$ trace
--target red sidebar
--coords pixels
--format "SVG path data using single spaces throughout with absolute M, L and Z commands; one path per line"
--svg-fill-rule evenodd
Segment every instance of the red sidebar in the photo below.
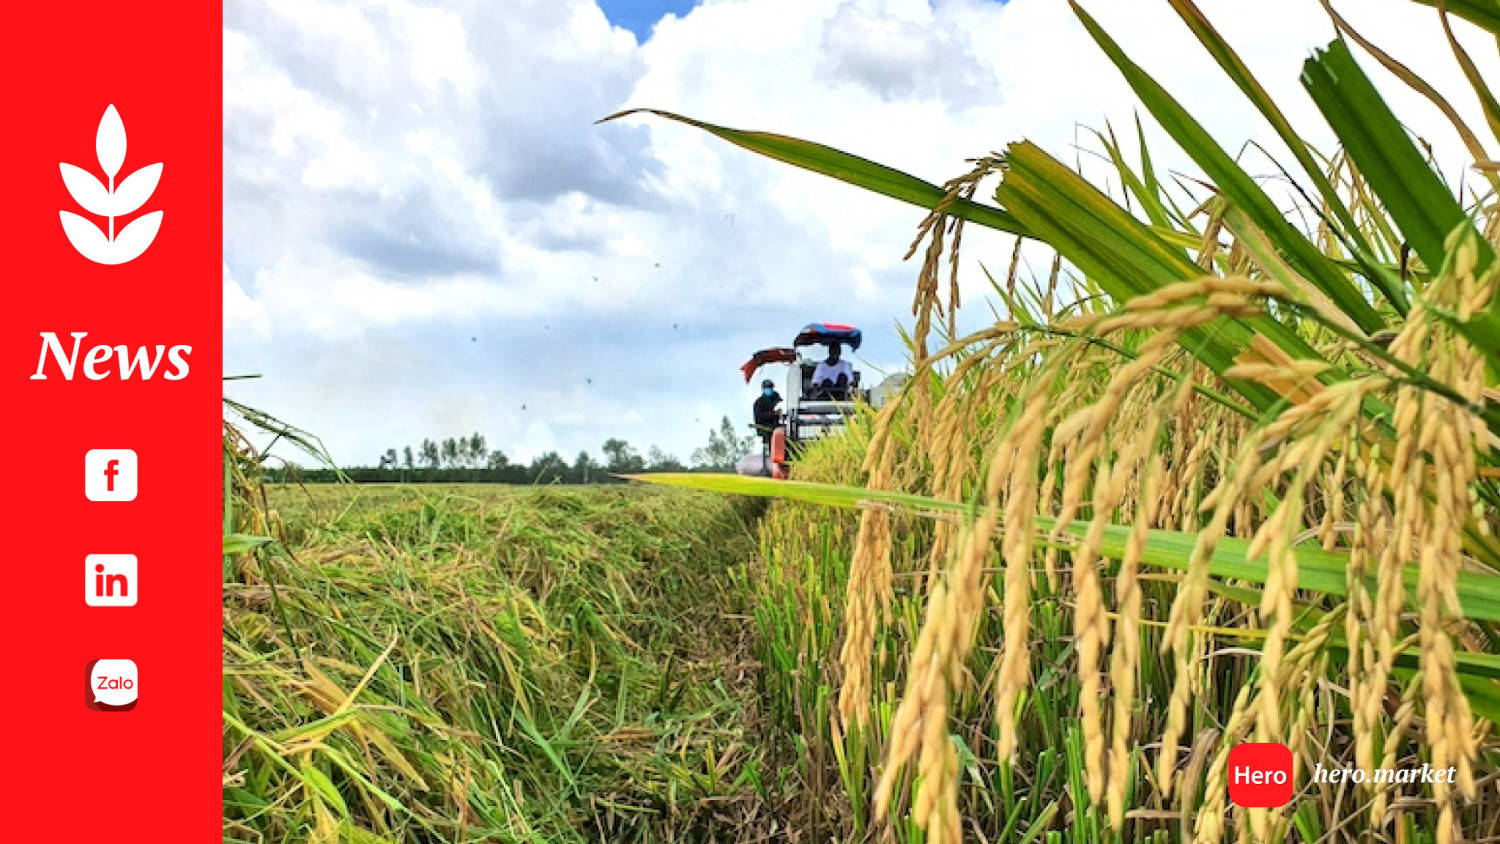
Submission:
M 8 7 L 0 57 L 6 82 L 0 133 L 0 233 L 6 292 L 0 318 L 5 500 L 4 680 L 5 782 L 0 838 L 10 841 L 208 842 L 221 839 L 221 562 L 222 8 L 216 3 L 25 2 Z

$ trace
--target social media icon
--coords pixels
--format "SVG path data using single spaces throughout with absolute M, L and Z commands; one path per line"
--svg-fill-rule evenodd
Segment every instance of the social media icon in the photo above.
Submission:
M 88 606 L 119 607 L 134 606 L 138 599 L 138 562 L 136 556 L 127 554 L 94 554 L 86 556 L 85 567 L 85 601 Z
M 92 501 L 133 501 L 137 493 L 137 457 L 134 451 L 129 449 L 95 449 L 87 452 L 85 462 L 85 483 L 86 497 Z
M 1288 746 L 1281 743 L 1243 743 L 1231 748 L 1228 760 L 1228 796 L 1235 805 L 1250 808 L 1264 808 L 1284 806 L 1290 801 L 1294 793 L 1293 772 L 1293 756 Z
M 135 708 L 138 698 L 138 671 L 135 663 L 128 659 L 97 659 L 88 663 L 85 703 L 91 711 L 128 711 Z

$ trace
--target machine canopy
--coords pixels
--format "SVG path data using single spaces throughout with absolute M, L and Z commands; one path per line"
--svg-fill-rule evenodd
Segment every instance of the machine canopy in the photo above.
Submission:
M 813 345 L 828 345 L 834 343 L 839 343 L 857 351 L 862 341 L 862 333 L 860 329 L 850 325 L 831 323 L 813 323 L 804 326 L 794 340 L 794 347 Z

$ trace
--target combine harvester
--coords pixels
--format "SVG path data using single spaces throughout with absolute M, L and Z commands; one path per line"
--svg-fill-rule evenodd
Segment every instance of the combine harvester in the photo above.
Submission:
M 843 431 L 846 422 L 861 402 L 875 408 L 882 407 L 899 388 L 906 376 L 897 375 L 886 378 L 874 391 L 861 388 L 861 373 L 854 369 L 846 389 L 815 388 L 814 375 L 820 362 L 834 346 L 857 351 L 862 341 L 862 331 L 854 326 L 831 323 L 813 323 L 804 327 L 796 336 L 791 347 L 774 347 L 757 352 L 740 368 L 748 385 L 761 367 L 772 364 L 786 364 L 785 411 L 780 413 L 774 426 L 750 425 L 761 437 L 763 446 L 760 453 L 752 453 L 740 461 L 736 471 L 742 475 L 775 477 L 781 480 L 789 477 L 790 464 L 799 455 L 806 444 Z M 804 357 L 802 350 L 810 346 L 823 347 L 821 358 Z

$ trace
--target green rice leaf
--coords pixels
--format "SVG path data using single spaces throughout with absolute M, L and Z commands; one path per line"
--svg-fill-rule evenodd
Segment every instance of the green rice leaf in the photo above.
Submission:
M 1500 37 L 1500 7 L 1492 0 L 1411 0 L 1413 2 L 1436 8 L 1442 5 L 1450 12 Z
M 1169 284 L 1201 278 L 1207 273 L 1087 181 L 1033 144 L 1025 141 L 1008 147 L 1009 170 L 996 195 L 1028 227 L 1120 302 L 1149 293 Z M 1260 334 L 1295 359 L 1315 359 L 1320 356 L 1290 327 L 1264 315 L 1252 320 L 1222 319 L 1184 332 L 1181 345 L 1214 371 L 1223 374 Z M 1265 411 L 1280 401 L 1280 396 L 1262 383 L 1227 381 L 1258 410 Z
M 735 129 L 719 126 L 665 111 L 653 109 L 632 109 L 604 117 L 600 123 L 638 114 L 650 114 L 699 128 L 733 144 L 761 155 L 927 209 L 934 209 L 948 197 L 942 188 L 895 169 L 825 145 L 779 134 Z M 961 198 L 954 198 L 945 209 L 947 213 L 970 222 L 1018 235 L 1030 234 L 1011 215 L 1002 209 Z
M 1085 27 L 1121 72 L 1143 103 L 1162 126 L 1213 181 L 1219 191 L 1237 206 L 1274 241 L 1289 263 L 1315 284 L 1364 330 L 1372 333 L 1384 327 L 1384 321 L 1344 272 L 1288 221 L 1282 212 L 1258 184 L 1219 145 L 1202 125 L 1148 74 L 1125 55 L 1118 44 L 1074 1 L 1073 9 Z
M 1158 228 L 1171 228 L 1175 223 L 1162 199 L 1159 186 L 1154 179 L 1137 175 L 1127 162 L 1112 129 L 1103 133 L 1095 133 L 1130 195 L 1136 197 L 1151 223 Z M 1151 165 L 1144 143 L 1141 147 L 1143 169 L 1149 174 Z
M 302 762 L 301 769 L 302 779 L 309 787 L 314 789 L 323 799 L 333 806 L 344 819 L 349 819 L 349 811 L 347 805 L 337 789 L 327 775 L 309 762 Z
M 274 541 L 271 537 L 257 536 L 233 533 L 223 535 L 223 555 L 227 556 L 244 553 Z
M 1445 257 L 1444 240 L 1467 220 L 1459 204 L 1428 163 L 1357 63 L 1343 40 L 1337 40 L 1305 62 L 1302 78 L 1303 84 L 1344 146 L 1347 153 L 1383 204 L 1409 244 L 1429 269 L 1441 268 Z M 1489 245 L 1482 244 L 1479 271 L 1485 269 L 1494 257 Z
M 921 495 L 825 484 L 732 475 L 686 473 L 664 473 L 627 476 L 634 481 L 750 496 L 793 500 L 851 509 L 874 501 L 901 506 L 929 515 L 968 514 L 972 506 L 967 502 L 946 501 Z M 1297 549 L 1299 588 L 1341 597 L 1347 594 L 1347 554 L 1325 551 L 1316 546 Z M 1464 571 L 1459 573 L 1457 590 L 1463 615 L 1472 620 L 1500 621 L 1500 574 Z M 1219 540 L 1209 568 L 1212 576 L 1264 584 L 1268 575 L 1266 561 L 1246 559 L 1250 541 L 1226 536 Z M 1141 557 L 1144 564 L 1185 571 L 1197 538 L 1195 534 L 1164 530 L 1151 530 Z M 1113 525 L 1106 528 L 1100 555 L 1117 558 L 1124 553 L 1130 526 Z M 1408 568 L 1403 574 L 1410 597 L 1415 606 L 1416 569 Z M 1090 527 L 1086 524 L 1072 524 L 1064 531 L 1075 540 L 1081 539 Z M 1044 532 L 1056 524 L 1052 518 L 1037 516 L 1036 523 Z M 1372 576 L 1368 584 L 1372 592 L 1377 586 Z
M 1405 315 L 1409 308 L 1400 279 L 1376 261 L 1373 251 L 1343 200 L 1328 179 L 1325 165 L 1319 163 L 1306 143 L 1295 130 L 1281 109 L 1238 55 L 1191 0 L 1167 0 L 1225 72 L 1276 131 L 1311 180 L 1322 200 L 1331 211 L 1366 275 L 1400 314 Z

